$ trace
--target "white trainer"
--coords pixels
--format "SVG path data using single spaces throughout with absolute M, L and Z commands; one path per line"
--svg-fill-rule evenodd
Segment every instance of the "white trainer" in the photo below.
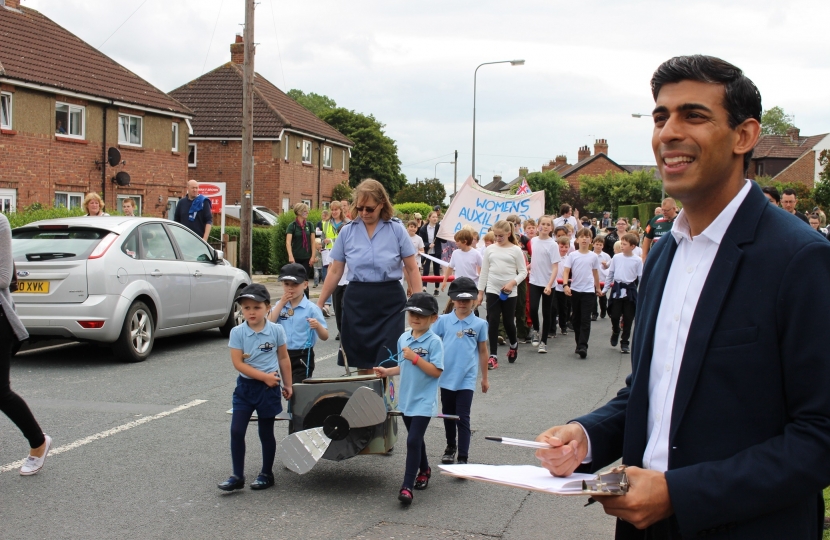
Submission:
M 540 343 L 538 349 L 538 353 L 547 353 L 547 351 L 546 344 L 542 343 Z
M 28 476 L 29 475 L 33 475 L 39 472 L 42 468 L 45 462 L 45 460 L 51 448 L 52 440 L 49 436 L 44 434 L 46 445 L 44 453 L 42 457 L 37 457 L 29 455 L 20 470 L 20 475 Z
M 540 341 L 539 332 L 533 330 L 531 336 L 531 345 L 535 347 L 539 345 Z

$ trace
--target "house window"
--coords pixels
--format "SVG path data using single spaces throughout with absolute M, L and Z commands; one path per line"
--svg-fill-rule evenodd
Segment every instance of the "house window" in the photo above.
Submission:
M 282 201 L 282 209 L 283 213 L 288 212 L 290 208 L 290 203 L 289 198 L 283 198 Z
M 143 117 L 120 114 L 119 117 L 118 142 L 121 144 L 138 146 L 142 146 Z
M 323 146 L 323 166 L 327 168 L 332 168 L 332 148 L 328 146 Z
M 142 216 L 142 195 L 117 195 L 117 210 L 119 213 L 123 213 L 123 201 L 128 198 L 133 200 L 134 204 L 134 216 Z
M 16 208 L 16 193 L 17 193 L 15 189 L 0 189 L 0 212 L 7 214 L 10 213 L 15 212 Z
M 289 160 L 289 137 L 286 133 L 284 141 L 284 160 L 287 161 Z
M 304 140 L 303 143 L 302 162 L 310 164 L 312 160 L 312 142 Z
M 347 150 L 345 149 L 343 149 L 342 154 L 342 162 L 341 169 L 344 173 L 345 172 L 346 160 Z
M 82 205 L 84 194 L 77 192 L 63 192 L 55 191 L 55 201 L 54 206 L 55 208 L 62 207 L 71 209 L 80 208 Z
M 312 208 L 312 203 L 310 199 L 301 199 L 301 202 L 305 204 L 310 208 Z
M 0 96 L 0 128 L 12 129 L 12 95 L 8 93 L 2 93 Z
M 322 209 L 325 210 L 330 210 L 331 201 L 323 201 L 322 204 Z
M 764 174 L 764 166 L 763 162 L 757 162 L 756 165 L 756 176 L 763 176 Z
M 178 152 L 179 146 L 179 124 L 175 122 L 172 125 L 172 152 Z
M 197 167 L 197 145 L 194 143 L 188 143 L 188 167 Z
M 56 102 L 55 125 L 55 135 L 64 136 L 84 139 L 84 129 L 85 107 Z

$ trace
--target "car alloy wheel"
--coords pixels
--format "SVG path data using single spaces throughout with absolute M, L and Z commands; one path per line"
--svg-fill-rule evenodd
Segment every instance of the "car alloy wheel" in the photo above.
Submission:
M 142 355 L 146 353 L 151 344 L 152 331 L 150 315 L 143 309 L 138 309 L 133 314 L 130 323 L 130 338 L 133 348 L 137 354 Z
M 126 315 L 119 338 L 113 344 L 113 351 L 118 358 L 125 362 L 141 362 L 148 358 L 153 348 L 155 324 L 152 312 L 144 302 L 136 301 L 130 307 Z

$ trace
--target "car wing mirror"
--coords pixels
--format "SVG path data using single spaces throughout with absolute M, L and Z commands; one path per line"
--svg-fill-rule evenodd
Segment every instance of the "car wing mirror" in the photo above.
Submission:
M 218 263 L 224 260 L 224 252 L 221 250 L 214 250 L 214 262 Z

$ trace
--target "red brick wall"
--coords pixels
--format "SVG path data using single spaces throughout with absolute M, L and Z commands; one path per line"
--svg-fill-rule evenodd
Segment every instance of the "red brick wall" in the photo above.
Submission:
M 581 168 L 565 178 L 571 186 L 578 190 L 580 187 L 579 176 L 586 175 L 591 176 L 602 175 L 609 171 L 620 172 L 628 172 L 623 169 L 613 164 L 602 156 L 601 156 Z
M 773 178 L 777 181 L 784 182 L 800 182 L 811 188 L 814 186 L 815 170 L 815 159 L 816 161 L 815 151 L 808 151 L 791 165 Z
M 317 207 L 317 181 L 318 177 L 317 156 L 317 142 L 314 143 L 314 162 L 310 165 L 301 163 L 301 160 L 291 159 L 287 162 L 281 157 L 283 153 L 277 141 L 254 141 L 254 204 L 262 205 L 281 212 L 283 198 L 288 198 L 291 206 L 302 200 L 312 200 L 312 206 Z M 237 204 L 241 198 L 241 141 L 228 141 L 224 146 L 218 141 L 195 140 L 190 142 L 197 144 L 197 166 L 188 168 L 188 178 L 201 181 L 227 182 L 228 204 Z M 323 168 L 320 179 L 321 189 L 321 202 L 328 202 L 333 188 L 339 183 L 348 178 L 348 171 L 344 172 L 339 169 L 339 147 L 334 147 L 333 169 Z M 296 153 L 291 152 L 292 159 Z
M 102 191 L 101 170 L 94 162 L 102 158 L 102 148 L 100 142 L 67 142 L 52 136 L 38 135 L 18 131 L 14 134 L 0 134 L 0 188 L 17 189 L 17 210 L 36 202 L 49 206 L 53 204 L 55 191 L 83 192 Z M 143 197 L 143 215 L 161 216 L 166 208 L 168 195 L 180 196 L 186 184 L 187 175 L 186 155 L 150 149 L 133 150 L 121 147 L 122 159 L 127 161 L 127 166 L 107 167 L 105 197 L 106 209 L 116 209 L 116 194 L 137 194 Z M 122 169 L 131 175 L 131 186 L 118 188 L 110 179 Z

